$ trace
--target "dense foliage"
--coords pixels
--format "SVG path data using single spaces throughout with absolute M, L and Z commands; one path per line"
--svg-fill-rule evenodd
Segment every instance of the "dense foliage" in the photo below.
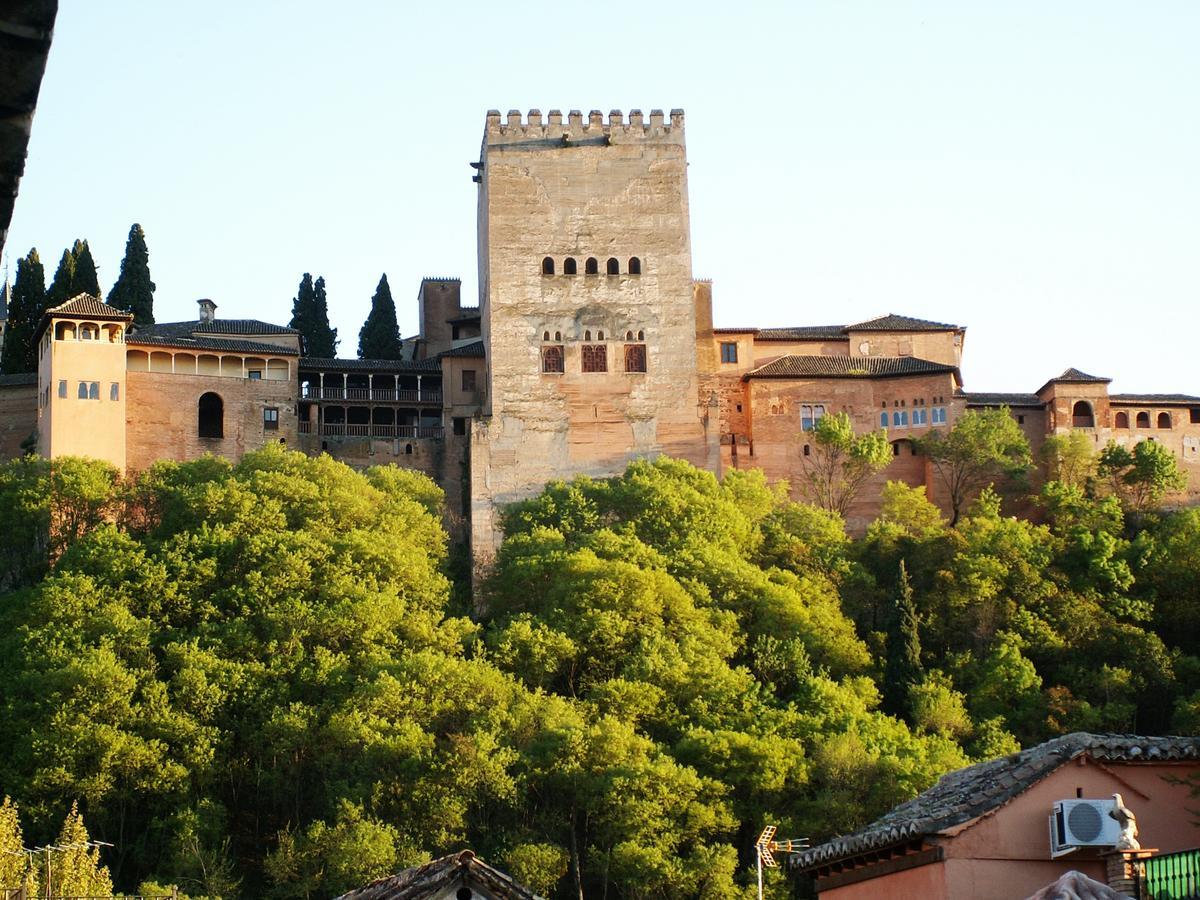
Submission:
M 0 364 L 0 374 L 9 374 L 35 372 L 37 367 L 36 346 L 33 341 L 33 336 L 47 306 L 44 269 L 36 248 L 32 248 L 25 257 L 18 258 L 16 276 L 12 286 L 9 300 L 7 325 Z
M 506 541 L 485 591 L 487 618 L 469 620 L 452 604 L 438 488 L 422 476 L 387 466 L 357 473 L 325 456 L 315 459 L 271 445 L 233 466 L 213 458 L 157 465 L 133 482 L 95 461 L 27 459 L 0 467 L 0 531 L 6 535 L 0 575 L 0 723 L 10 742 L 0 765 L 0 792 L 19 802 L 27 843 L 49 840 L 77 801 L 93 836 L 117 845 L 102 855 L 119 887 L 172 882 L 191 894 L 323 898 L 425 858 L 467 845 L 549 897 L 749 897 L 755 836 L 765 821 L 816 839 L 853 829 L 929 785 L 943 772 L 1068 730 L 1200 731 L 1200 606 L 1194 575 L 1200 565 L 1200 510 L 1128 517 L 1120 499 L 1054 480 L 1039 492 L 1040 523 L 1001 515 L 998 496 L 985 490 L 952 529 L 919 489 L 889 483 L 880 517 L 861 540 L 849 540 L 837 514 L 791 501 L 755 472 L 730 472 L 723 481 L 680 461 L 634 462 L 620 478 L 555 483 L 505 513 Z M 790 895 L 778 877 L 771 896 Z
M 110 306 L 133 313 L 135 325 L 146 325 L 154 323 L 153 304 L 155 285 L 150 276 L 148 251 L 143 228 L 135 222 L 130 229 L 118 277 L 110 290 L 107 301 Z

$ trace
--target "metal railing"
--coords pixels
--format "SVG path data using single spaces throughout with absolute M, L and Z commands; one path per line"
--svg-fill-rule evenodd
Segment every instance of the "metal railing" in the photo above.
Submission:
M 383 424 L 317 423 L 301 421 L 299 427 L 299 434 L 318 434 L 324 437 L 365 437 L 383 439 L 410 439 L 425 438 L 438 439 L 442 437 L 444 430 L 443 426 L 387 425 Z
M 316 387 L 304 384 L 301 393 L 301 399 L 318 400 L 434 403 L 442 403 L 442 390 L 428 390 L 377 388 L 372 389 L 356 387 L 347 388 L 339 387 Z
M 1192 849 L 1147 858 L 1143 864 L 1141 896 L 1142 900 L 1200 900 L 1200 849 Z

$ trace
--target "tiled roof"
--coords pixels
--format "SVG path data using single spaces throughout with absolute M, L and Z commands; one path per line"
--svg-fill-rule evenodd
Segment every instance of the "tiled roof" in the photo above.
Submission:
M 865 852 L 939 832 L 967 822 L 1005 804 L 1067 762 L 1083 754 L 1099 760 L 1140 762 L 1145 761 L 1200 760 L 1200 737 L 1147 737 L 1132 735 L 1074 733 L 1056 738 L 1021 752 L 954 771 L 942 777 L 933 787 L 907 802 L 898 806 L 859 832 L 834 839 L 793 856 L 793 867 L 808 869 Z
M 157 323 L 136 327 L 135 332 L 141 336 L 172 337 L 189 336 L 193 334 L 247 335 L 264 335 L 299 334 L 299 330 L 253 319 L 215 319 L 211 322 L 189 321 L 165 323 Z
M 446 322 L 450 324 L 478 321 L 482 318 L 478 308 L 468 308 L 462 310 L 458 316 L 447 319 Z
M 1049 383 L 1056 383 L 1060 382 L 1073 383 L 1109 383 L 1112 379 L 1107 377 L 1090 375 L 1072 367 L 1067 369 L 1057 377 L 1050 379 Z
M 129 335 L 126 339 L 126 344 L 134 346 L 166 346 L 185 349 L 208 350 L 244 353 L 255 353 L 263 355 L 278 355 L 299 356 L 298 349 L 259 342 L 243 340 L 215 338 L 206 336 L 198 337 L 183 336 L 177 337 L 154 335 L 146 335 L 143 331 Z
M 412 360 L 342 359 L 303 357 L 300 361 L 300 370 L 367 371 L 406 372 L 440 372 L 440 363 L 438 359 Z
M 515 882 L 511 877 L 487 864 L 467 850 L 440 858 L 422 866 L 411 868 L 342 895 L 336 900 L 423 900 L 427 898 L 450 896 L 447 890 L 457 884 L 482 888 L 498 900 L 543 900 L 540 896 Z
M 75 297 L 56 307 L 47 309 L 44 315 L 64 317 L 76 316 L 86 318 L 112 320 L 129 320 L 133 318 L 132 314 L 111 306 L 88 294 L 80 294 Z
M 1109 394 L 1110 402 L 1145 405 L 1200 404 L 1200 397 L 1183 394 Z
M 846 326 L 834 325 L 825 326 L 806 326 L 779 328 L 769 328 L 759 329 L 755 336 L 756 340 L 773 341 L 806 340 L 839 340 L 845 338 L 847 331 Z
M 483 341 L 479 340 L 441 353 L 437 357 L 456 357 L 483 358 L 485 354 Z
M 806 378 L 849 377 L 867 378 L 926 374 L 958 371 L 954 366 L 911 357 L 868 357 L 787 355 L 751 371 L 743 378 Z
M 36 373 L 17 373 L 15 374 L 4 374 L 0 375 L 0 387 L 11 387 L 31 385 L 36 385 L 38 377 Z
M 1044 407 L 1044 403 L 1036 394 L 1016 393 L 976 392 L 964 392 L 958 395 L 964 399 L 968 406 Z
M 942 323 L 894 314 L 889 314 L 848 326 L 847 330 L 860 331 L 864 330 L 885 331 L 936 331 L 959 330 L 960 326 L 952 324 Z

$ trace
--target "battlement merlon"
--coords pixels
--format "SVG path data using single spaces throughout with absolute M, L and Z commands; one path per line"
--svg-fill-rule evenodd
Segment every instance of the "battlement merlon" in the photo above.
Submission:
M 630 110 L 627 117 L 619 110 L 611 110 L 606 117 L 600 110 L 591 110 L 586 116 L 579 110 L 571 110 L 565 118 L 560 110 L 550 110 L 545 118 L 538 109 L 532 109 L 523 120 L 519 110 L 509 110 L 505 117 L 497 110 L 488 110 L 484 138 L 485 147 L 536 141 L 561 142 L 563 146 L 570 146 L 572 142 L 587 143 L 602 137 L 612 144 L 653 143 L 684 144 L 684 110 L 672 108 L 668 118 L 661 109 L 652 109 L 647 118 L 640 109 Z

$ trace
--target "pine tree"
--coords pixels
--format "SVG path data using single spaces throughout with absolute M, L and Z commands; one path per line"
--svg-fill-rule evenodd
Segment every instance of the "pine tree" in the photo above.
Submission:
M 69 299 L 83 293 L 99 298 L 101 294 L 96 267 L 87 241 L 77 239 L 74 243 L 71 252 L 74 262 L 73 272 Z
M 153 297 L 156 286 L 151 279 L 148 263 L 148 253 L 143 228 L 135 222 L 130 229 L 119 275 L 108 296 L 107 302 L 116 308 L 130 312 L 134 315 L 134 325 L 145 325 L 154 323 Z
M 56 846 L 69 846 L 73 848 L 54 855 L 50 881 L 51 896 L 70 897 L 98 897 L 113 896 L 113 885 L 107 868 L 99 863 L 99 849 L 84 846 L 90 839 L 77 805 L 73 803 L 56 842 Z
M 887 637 L 883 693 L 883 711 L 911 720 L 911 691 L 922 679 L 923 671 L 920 656 L 919 624 L 911 586 L 904 561 L 900 563 L 898 586 L 894 612 Z
M 72 292 L 73 283 L 75 279 L 75 268 L 76 260 L 70 249 L 65 249 L 63 253 L 50 286 L 47 292 L 47 308 L 57 307 L 71 299 L 76 295 Z
M 372 299 L 371 309 L 359 335 L 358 355 L 360 359 L 399 360 L 401 355 L 401 345 L 394 301 L 391 295 L 386 275 L 383 274 Z
M 0 367 L 0 372 L 7 374 L 32 372 L 37 370 L 37 356 L 32 337 L 48 304 L 44 278 L 44 269 L 35 247 L 26 257 L 18 259 L 16 278 L 12 286 L 9 303 L 9 315 Z
M 308 355 L 313 357 L 324 358 L 332 358 L 336 357 L 337 337 L 337 329 L 331 328 L 329 324 L 325 281 L 323 277 L 318 277 L 314 285 L 313 323 Z

